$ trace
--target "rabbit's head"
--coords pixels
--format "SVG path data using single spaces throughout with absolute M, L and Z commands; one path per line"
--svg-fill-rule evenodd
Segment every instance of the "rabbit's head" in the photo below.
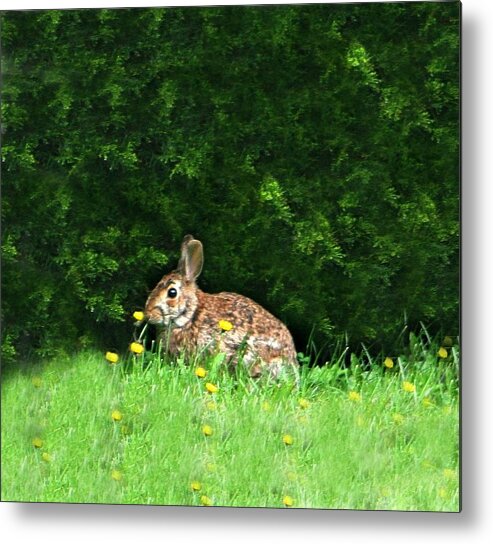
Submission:
M 182 243 L 180 259 L 176 270 L 164 276 L 150 294 L 147 300 L 145 308 L 145 315 L 151 324 L 158 325 L 172 325 L 176 327 L 183 327 L 192 319 L 198 305 L 197 288 L 195 281 L 201 272 L 203 263 L 203 249 L 200 241 L 194 239 L 192 235 L 186 235 Z

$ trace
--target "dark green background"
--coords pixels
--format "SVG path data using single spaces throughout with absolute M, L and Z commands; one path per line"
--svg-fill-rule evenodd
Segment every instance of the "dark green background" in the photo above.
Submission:
M 164 9 L 143 9 L 6 12 L 2 13 L 2 343 L 4 360 L 32 353 L 44 355 L 89 345 L 124 347 L 130 338 L 132 310 L 143 307 L 147 293 L 161 275 L 176 264 L 181 237 L 189 232 L 204 242 L 206 262 L 200 284 L 206 291 L 233 290 L 252 297 L 285 321 L 295 335 L 298 350 L 303 350 L 313 326 L 319 342 L 345 338 L 353 347 L 362 343 L 391 350 L 405 323 L 411 330 L 422 322 L 432 330 L 454 335 L 458 332 L 459 276 L 459 3 L 406 3 Z

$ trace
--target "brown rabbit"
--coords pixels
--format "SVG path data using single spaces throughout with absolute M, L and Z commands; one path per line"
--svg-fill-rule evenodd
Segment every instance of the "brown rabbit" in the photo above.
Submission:
M 229 365 L 236 366 L 239 360 L 243 361 L 252 376 L 259 377 L 265 369 L 269 375 L 276 378 L 284 368 L 294 369 L 298 367 L 294 343 L 290 333 L 284 324 L 251 299 L 234 293 L 223 292 L 215 294 L 208 294 L 197 288 L 196 281 L 201 272 L 203 264 L 203 247 L 200 241 L 194 239 L 192 235 L 186 235 L 182 243 L 181 254 L 177 269 L 164 276 L 148 297 L 145 308 L 145 316 L 151 324 L 164 327 L 160 339 L 171 353 L 205 351 L 213 352 L 218 351 L 225 353 Z

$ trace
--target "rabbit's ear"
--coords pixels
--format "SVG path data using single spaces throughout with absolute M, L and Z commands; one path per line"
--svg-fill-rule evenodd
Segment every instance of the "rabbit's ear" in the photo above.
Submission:
M 190 241 L 194 240 L 193 236 L 189 234 L 188 234 L 184 236 L 181 246 L 181 253 L 177 268 L 177 269 L 181 274 L 185 275 L 185 269 L 187 254 L 187 246 Z
M 181 251 L 181 257 L 178 266 L 178 270 L 185 276 L 188 281 L 195 281 L 201 272 L 203 264 L 203 247 L 201 242 L 195 239 L 190 235 L 186 235 L 183 241 Z

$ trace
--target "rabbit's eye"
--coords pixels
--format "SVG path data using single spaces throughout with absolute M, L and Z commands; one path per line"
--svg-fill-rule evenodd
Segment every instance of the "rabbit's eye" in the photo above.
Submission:
M 168 290 L 167 294 L 169 298 L 175 298 L 177 295 L 177 290 L 173 287 Z

